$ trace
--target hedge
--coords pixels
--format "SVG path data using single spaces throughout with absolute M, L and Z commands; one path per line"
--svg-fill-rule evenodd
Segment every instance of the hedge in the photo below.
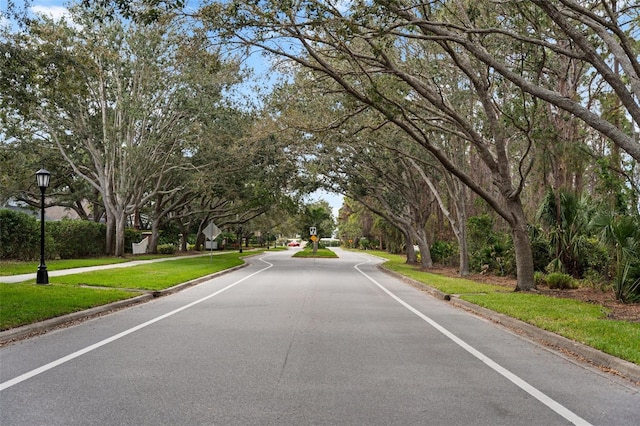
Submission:
M 73 258 L 92 257 L 104 255 L 106 251 L 106 225 L 84 220 L 77 220 L 65 219 L 61 221 L 46 221 L 45 226 L 45 254 L 48 259 L 61 258 Z M 7 209 L 0 209 L 0 259 L 7 259 L 25 261 L 38 259 L 40 254 L 40 225 L 39 218 L 25 213 Z M 131 243 L 140 240 L 141 232 L 127 228 L 125 235 L 125 242 L 128 253 L 131 249 Z
M 57 254 L 60 258 L 65 259 L 100 256 L 105 253 L 106 241 L 106 227 L 104 224 L 83 220 L 79 220 L 63 219 L 62 221 L 54 222 L 48 222 L 48 231 L 52 236 L 55 241 L 55 246 Z
M 33 216 L 23 213 L 7 209 L 0 209 L 0 259 L 10 259 L 31 260 L 39 258 L 40 238 L 40 228 L 39 221 Z

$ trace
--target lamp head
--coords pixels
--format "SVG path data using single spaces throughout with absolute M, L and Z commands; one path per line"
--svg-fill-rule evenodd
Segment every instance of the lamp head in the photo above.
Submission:
M 51 174 L 47 170 L 43 169 L 40 169 L 40 170 L 36 172 L 37 184 L 40 189 L 44 189 L 48 187 L 49 186 Z

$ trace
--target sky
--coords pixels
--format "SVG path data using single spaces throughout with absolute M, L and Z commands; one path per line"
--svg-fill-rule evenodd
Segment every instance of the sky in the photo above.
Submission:
M 69 3 L 67 0 L 32 0 L 30 10 L 35 13 L 47 15 L 56 18 L 63 17 L 67 12 L 65 5 Z M 328 202 L 331 206 L 334 217 L 338 218 L 338 210 L 342 207 L 343 201 L 343 196 L 341 195 L 320 190 L 310 195 L 310 201 L 316 201 L 322 199 Z M 260 68 L 259 59 L 262 55 L 255 54 L 251 65 L 255 68 Z M 7 11 L 7 0 L 0 0 L 0 11 Z M 23 0 L 14 0 L 14 3 L 20 8 L 24 6 Z M 265 62 L 262 73 L 269 74 L 265 72 L 268 66 Z M 260 69 L 256 69 L 256 73 L 260 73 Z M 191 3 L 195 2 L 192 0 Z

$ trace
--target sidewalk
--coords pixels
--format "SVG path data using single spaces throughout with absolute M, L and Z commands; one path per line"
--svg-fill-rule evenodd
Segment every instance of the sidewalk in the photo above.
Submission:
M 147 260 L 135 260 L 128 262 L 76 268 L 52 271 L 48 271 L 48 277 L 54 277 L 75 274 L 94 271 L 109 269 L 130 267 L 140 265 L 159 262 L 198 257 L 207 256 L 212 254 L 207 253 L 206 254 L 202 254 L 186 256 L 182 256 L 162 258 Z M 27 274 L 4 276 L 0 276 L 0 283 L 16 283 L 36 278 L 36 272 Z M 221 254 L 226 252 L 218 252 L 215 254 Z

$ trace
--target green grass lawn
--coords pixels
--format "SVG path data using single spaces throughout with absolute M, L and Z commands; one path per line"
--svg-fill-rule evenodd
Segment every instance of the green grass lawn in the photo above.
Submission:
M 367 253 L 388 259 L 384 266 L 389 269 L 448 294 L 459 295 L 461 299 L 509 316 L 590 346 L 633 363 L 640 364 L 640 323 L 613 320 L 607 319 L 607 311 L 601 306 L 568 299 L 557 298 L 531 293 L 517 293 L 502 286 L 477 283 L 467 279 L 447 277 L 423 271 L 405 263 L 406 257 L 377 251 Z
M 138 295 L 145 291 L 162 290 L 187 281 L 217 272 L 242 264 L 242 258 L 256 253 L 256 251 L 243 253 L 231 252 L 217 255 L 188 258 L 122 268 L 56 277 L 49 277 L 50 285 L 36 285 L 34 280 L 14 284 L 0 283 L 0 330 L 4 330 L 128 298 Z
M 50 281 L 72 285 L 93 286 L 132 289 L 151 290 L 161 290 L 200 277 L 234 267 L 243 263 L 238 252 L 232 252 L 220 255 L 181 259 L 135 266 L 127 268 L 114 269 L 50 278 Z
M 121 290 L 103 290 L 77 287 L 64 284 L 38 285 L 33 282 L 28 283 L 10 284 L 0 283 L 0 330 L 4 330 L 83 310 L 136 296 L 140 294 Z

